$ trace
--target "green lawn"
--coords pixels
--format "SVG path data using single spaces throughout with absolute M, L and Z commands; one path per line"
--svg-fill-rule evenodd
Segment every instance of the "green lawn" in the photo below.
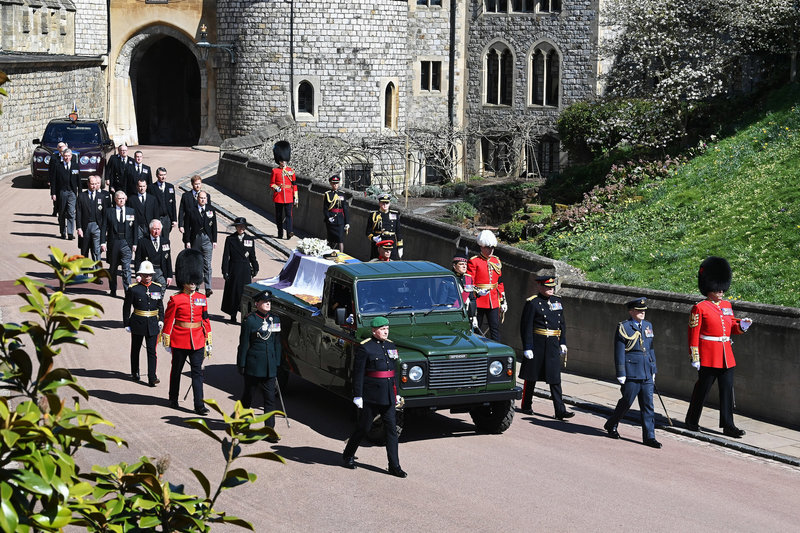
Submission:
M 718 255 L 729 259 L 733 270 L 733 282 L 727 297 L 734 299 L 800 307 L 800 162 L 800 87 L 795 84 L 774 93 L 767 104 L 770 111 L 755 118 L 732 135 L 710 144 L 704 154 L 692 159 L 667 180 L 646 181 L 626 194 L 621 202 L 604 214 L 594 215 L 574 230 L 547 234 L 542 241 L 522 243 L 521 247 L 567 262 L 584 270 L 589 280 L 617 284 L 697 294 L 696 274 L 699 263 L 708 255 Z

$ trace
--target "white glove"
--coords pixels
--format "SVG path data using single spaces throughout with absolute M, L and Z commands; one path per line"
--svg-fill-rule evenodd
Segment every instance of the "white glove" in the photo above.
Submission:
M 403 256 L 403 248 L 398 248 L 398 254 L 399 258 L 402 258 Z
M 159 330 L 162 330 L 164 325 L 164 322 L 159 320 L 158 325 Z
M 131 332 L 131 328 L 128 326 L 125 327 L 126 332 L 130 333 Z
M 655 382 L 655 378 L 656 374 L 653 374 L 652 377 L 653 382 Z
M 621 376 L 616 378 L 617 380 L 620 384 L 624 384 L 626 382 L 626 378 L 625 376 Z
M 696 362 L 692 362 L 691 364 L 694 369 L 699 371 L 700 367 L 700 362 L 698 361 Z
M 562 344 L 560 346 L 562 356 L 568 352 L 568 349 L 566 345 Z
M 401 401 L 402 397 L 400 395 L 396 395 L 396 404 L 399 404 Z
M 478 320 L 476 316 L 473 316 L 471 320 L 471 324 L 473 329 L 477 329 L 479 327 L 478 324 Z
M 504 301 L 503 300 L 500 304 L 500 307 L 503 313 L 506 313 L 508 309 L 508 306 L 506 302 Z
M 334 221 L 334 217 L 329 217 L 328 220 L 328 222 L 333 223 Z
M 534 355 L 532 350 L 524 350 L 523 352 L 523 356 L 527 359 L 533 359 Z
M 357 397 L 353 399 L 353 403 L 360 409 L 363 408 L 363 398 L 361 397 Z
M 205 352 L 206 357 L 210 357 L 212 353 L 213 348 L 211 344 L 207 344 L 205 348 Z
M 477 296 L 482 297 L 488 294 L 489 294 L 489 289 L 478 289 L 476 292 Z
M 350 225 L 351 224 L 345 224 L 344 228 L 346 232 L 349 231 Z
M 740 324 L 742 331 L 747 331 L 752 324 L 752 319 L 748 317 L 741 319 Z
M 374 237 L 373 236 L 373 241 L 376 243 L 380 241 L 381 240 L 381 236 L 379 235 Z

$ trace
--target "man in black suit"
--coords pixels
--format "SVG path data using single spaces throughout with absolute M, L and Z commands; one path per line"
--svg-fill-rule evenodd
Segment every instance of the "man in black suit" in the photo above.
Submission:
M 58 216 L 60 235 L 62 239 L 74 240 L 75 212 L 76 200 L 80 184 L 79 166 L 77 161 L 73 161 L 71 149 L 66 148 L 63 153 L 63 161 L 54 167 L 50 187 L 52 200 L 58 200 Z
M 126 192 L 127 197 L 128 177 L 130 169 L 133 165 L 133 160 L 127 156 L 128 148 L 125 144 L 118 145 L 118 153 L 110 157 L 105 168 L 105 179 L 109 186 L 112 194 L 118 191 Z
M 174 185 L 166 181 L 167 173 L 166 168 L 160 167 L 156 171 L 156 181 L 148 187 L 148 192 L 154 195 L 161 201 L 162 213 L 158 219 L 161 221 L 163 234 L 168 237 L 170 230 L 177 225 L 177 221 L 175 191 Z
M 197 195 L 202 189 L 202 178 L 198 175 L 193 175 L 191 181 L 192 189 L 184 193 L 181 197 L 178 214 L 178 226 L 181 233 L 184 233 L 186 224 L 185 219 L 186 213 L 197 208 Z M 207 194 L 208 205 L 211 203 L 210 195 Z
M 68 147 L 67 143 L 62 141 L 57 144 L 57 148 L 51 156 L 48 165 L 48 178 L 49 184 L 53 184 L 53 176 L 55 168 L 60 164 L 63 164 L 63 151 Z M 52 216 L 58 216 L 58 204 L 57 200 L 53 200 L 53 207 Z
M 134 154 L 134 159 L 132 167 L 129 170 L 128 183 L 126 193 L 127 191 L 129 197 L 138 191 L 138 180 L 145 179 L 148 187 L 153 183 L 153 178 L 150 167 L 147 165 L 143 164 L 143 153 L 138 150 Z
M 100 261 L 100 246 L 105 210 L 113 205 L 108 191 L 100 191 L 101 177 L 97 175 L 91 175 L 88 180 L 88 189 L 78 194 L 76 219 L 81 255 L 87 257 L 90 250 L 95 261 Z
M 148 225 L 151 220 L 159 218 L 162 212 L 162 206 L 156 195 L 147 194 L 147 182 L 145 178 L 140 178 L 137 183 L 137 192 L 132 196 L 129 195 L 127 205 L 134 209 L 136 218 L 135 227 L 136 225 L 135 242 L 149 233 Z
M 110 296 L 116 296 L 117 277 L 117 267 L 121 264 L 125 290 L 131 285 L 131 264 L 132 254 L 136 249 L 134 242 L 135 227 L 135 214 L 133 209 L 125 206 L 127 197 L 124 191 L 118 190 L 114 196 L 115 207 L 106 210 L 103 222 L 105 229 L 101 234 L 101 250 L 106 253 L 106 259 L 109 264 L 110 280 Z
M 213 206 L 207 203 L 207 195 L 206 191 L 200 191 L 197 195 L 198 206 L 185 212 L 185 230 L 183 236 L 185 247 L 201 251 L 203 255 L 205 292 L 208 298 L 212 293 L 212 254 L 217 242 L 217 217 Z
M 151 262 L 154 268 L 153 279 L 158 283 L 166 290 L 168 283 L 173 276 L 170 245 L 167 235 L 162 237 L 162 227 L 161 222 L 157 219 L 152 219 L 149 225 L 149 235 L 144 236 L 139 239 L 137 244 L 134 263 L 138 272 L 143 261 L 147 261 Z

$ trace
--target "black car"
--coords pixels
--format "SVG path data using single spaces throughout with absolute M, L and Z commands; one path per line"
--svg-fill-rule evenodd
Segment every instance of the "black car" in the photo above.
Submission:
M 82 120 L 66 118 L 52 120 L 48 123 L 42 139 L 34 139 L 33 144 L 37 145 L 33 153 L 31 163 L 31 172 L 35 186 L 49 187 L 49 165 L 52 157 L 59 157 L 57 153 L 57 146 L 59 142 L 66 142 L 73 154 L 73 159 L 79 163 L 81 182 L 81 186 L 85 189 L 88 176 L 97 174 L 103 178 L 106 161 L 110 154 L 114 153 L 114 141 L 109 137 L 105 122 L 99 119 L 92 119 Z

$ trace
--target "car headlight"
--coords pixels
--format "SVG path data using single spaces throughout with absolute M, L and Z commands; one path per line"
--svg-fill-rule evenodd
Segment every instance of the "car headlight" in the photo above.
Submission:
M 42 161 L 42 157 L 40 156 L 34 156 L 33 160 L 35 164 L 36 163 L 41 163 Z
M 91 156 L 89 159 L 92 164 L 96 164 L 99 163 L 99 156 Z
M 43 161 L 44 163 L 49 165 L 51 158 L 51 156 L 48 155 L 43 158 L 40 155 L 38 163 Z
M 408 375 L 409 379 L 413 382 L 419 382 L 422 378 L 424 373 L 422 367 L 418 366 L 414 366 L 409 369 Z
M 503 362 L 495 360 L 490 363 L 489 368 L 489 372 L 492 376 L 497 377 L 502 373 L 503 369 Z
M 87 165 L 89 162 L 89 157 L 85 156 L 81 156 L 79 162 L 83 165 Z

